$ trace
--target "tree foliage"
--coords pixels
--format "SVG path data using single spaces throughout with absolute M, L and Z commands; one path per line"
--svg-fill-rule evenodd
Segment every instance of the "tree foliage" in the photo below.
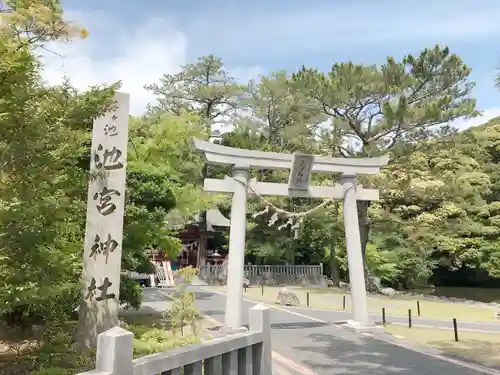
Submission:
M 87 172 L 80 168 L 81 157 L 86 153 L 85 144 L 93 118 L 103 114 L 109 104 L 115 87 L 95 87 L 84 93 L 78 93 L 68 82 L 56 87 L 46 87 L 40 79 L 40 64 L 32 49 L 44 40 L 69 37 L 66 28 L 57 26 L 63 22 L 57 2 L 11 2 L 7 3 L 11 6 L 11 12 L 3 14 L 0 32 L 2 61 L 0 65 L 0 156 L 0 220 L 1 224 L 0 247 L 0 275 L 2 282 L 0 297 L 0 315 L 8 314 L 15 322 L 27 313 L 51 316 L 53 312 L 61 312 L 52 308 L 63 300 L 74 298 L 74 289 L 81 267 L 81 261 L 78 256 L 81 252 L 81 232 L 84 221 L 83 187 Z M 27 35 L 20 35 L 17 31 L 22 27 L 30 30 Z M 33 13 L 31 23 L 27 19 L 29 11 Z
M 470 68 L 446 47 L 435 46 L 415 55 L 407 55 L 399 61 L 389 56 L 382 66 L 337 62 L 328 73 L 304 66 L 293 74 L 279 70 L 249 82 L 237 82 L 228 72 L 221 59 L 210 54 L 182 67 L 180 73 L 163 76 L 160 81 L 146 86 L 157 97 L 143 117 L 130 117 L 122 270 L 152 271 L 145 249 L 158 248 L 174 258 L 181 249 L 175 233 L 201 212 L 217 203 L 227 213 L 229 200 L 206 196 L 201 190 L 201 177 L 229 174 L 228 168 L 207 168 L 190 146 L 192 137 L 208 139 L 214 127 L 230 122 L 235 126 L 222 136 L 221 144 L 241 148 L 290 153 L 298 151 L 329 156 L 366 157 L 389 154 L 391 162 L 378 176 L 359 177 L 359 184 L 380 189 L 382 199 L 371 204 L 359 203 L 360 226 L 366 269 L 389 285 L 411 288 L 426 283 L 437 268 L 451 272 L 464 269 L 483 270 L 493 277 L 500 277 L 500 168 L 500 122 L 497 118 L 486 124 L 460 133 L 448 125 L 454 119 L 476 116 L 475 101 L 471 96 Z M 0 249 L 0 316 L 4 324 L 24 327 L 47 320 L 46 328 L 72 316 L 79 292 L 78 282 L 81 272 L 92 121 L 108 110 L 119 84 L 96 86 L 82 92 L 75 89 L 69 80 L 58 86 L 49 86 L 41 80 L 42 65 L 37 52 L 49 42 L 89 36 L 86 30 L 66 22 L 58 0 L 10 0 L 0 22 Z M 247 262 L 272 264 L 291 263 L 329 263 L 328 271 L 335 279 L 346 278 L 347 264 L 341 204 L 334 204 L 307 217 L 297 231 L 269 226 L 267 214 L 247 221 Z M 273 203 L 292 212 L 306 211 L 322 202 L 318 199 L 269 198 Z M 138 308 L 142 291 L 134 281 L 124 276 L 120 287 L 121 302 Z M 287 182 L 288 171 L 251 170 L 251 176 L 266 182 Z M 340 176 L 313 174 L 311 184 L 332 185 Z M 249 212 L 261 211 L 266 203 L 255 197 L 249 199 Z M 193 299 L 186 293 L 187 306 Z
M 330 72 L 326 74 L 314 69 L 304 67 L 292 77 L 298 88 L 309 97 L 314 98 L 331 121 L 331 127 L 325 131 L 327 139 L 334 138 L 342 141 L 332 145 L 341 156 L 376 156 L 395 148 L 404 153 L 411 152 L 414 147 L 405 148 L 406 145 L 421 142 L 433 137 L 446 135 L 453 130 L 446 123 L 458 118 L 476 115 L 475 100 L 469 97 L 474 84 L 468 80 L 470 70 L 457 55 L 450 53 L 449 49 L 436 46 L 431 49 L 425 49 L 417 56 L 407 55 L 399 62 L 388 56 L 386 63 L 380 66 L 357 65 L 351 62 L 333 64 Z M 368 214 L 369 202 L 358 202 L 358 207 L 363 256 L 369 239 L 370 225 Z M 369 272 L 365 258 L 365 270 Z M 393 158 L 399 154 L 392 153 Z
M 47 41 L 66 40 L 76 34 L 88 35 L 83 30 L 65 22 L 59 1 L 8 1 L 9 12 L 1 14 L 0 31 L 0 82 L 0 255 L 0 318 L 11 325 L 26 325 L 72 315 L 77 303 L 82 262 L 92 122 L 109 109 L 119 84 L 92 87 L 81 93 L 67 81 L 58 86 L 48 86 L 41 79 L 42 66 L 37 54 Z M 146 248 L 157 247 L 170 256 L 176 256 L 181 249 L 176 234 L 178 227 L 169 215 L 186 219 L 210 202 L 196 183 L 202 163 L 201 158 L 191 152 L 190 140 L 194 136 L 202 138 L 206 136 L 199 118 L 194 115 L 161 114 L 130 119 L 130 130 L 122 269 L 143 272 L 151 271 L 151 265 L 145 253 Z M 136 307 L 140 305 L 142 291 L 135 282 L 123 276 L 120 302 Z
M 380 66 L 357 65 L 351 62 L 334 64 L 331 70 L 328 74 L 304 67 L 293 77 L 298 87 L 308 95 L 318 101 L 325 114 L 329 116 L 337 127 L 341 128 L 344 136 L 355 141 L 357 148 L 353 153 L 369 156 L 384 152 L 400 142 L 408 142 L 424 140 L 434 135 L 437 125 L 442 125 L 457 118 L 475 115 L 475 100 L 469 97 L 474 84 L 468 80 L 470 70 L 457 55 L 451 54 L 449 49 L 437 46 L 431 49 L 425 49 L 418 56 L 408 55 L 399 62 L 389 56 L 386 63 Z M 353 154 L 339 145 L 339 152 L 348 155 Z
M 197 334 L 197 321 L 200 317 L 200 313 L 195 304 L 196 299 L 194 293 L 186 289 L 188 287 L 197 273 L 197 269 L 193 268 L 190 266 L 179 270 L 176 272 L 176 276 L 180 279 L 175 286 L 176 290 L 172 303 L 169 309 L 163 314 L 165 322 L 173 329 L 174 334 L 180 331 L 182 337 L 185 333 L 185 326 L 190 326 L 192 333 Z
M 162 113 L 166 112 L 180 115 L 188 113 L 196 114 L 203 120 L 206 127 L 210 130 L 210 126 L 215 122 L 224 120 L 224 116 L 231 114 L 235 109 L 239 108 L 241 104 L 239 100 L 245 91 L 226 70 L 221 59 L 213 55 L 201 57 L 194 63 L 183 66 L 179 74 L 165 74 L 158 83 L 149 84 L 144 87 L 150 91 L 156 96 L 156 102 L 149 107 L 150 113 Z
M 224 126 L 228 119 L 242 104 L 240 100 L 245 94 L 244 86 L 238 84 L 225 68 L 221 59 L 213 55 L 198 58 L 196 62 L 183 66 L 180 73 L 174 74 L 166 74 L 161 78 L 159 83 L 154 83 L 144 86 L 155 95 L 156 101 L 148 106 L 148 114 L 155 115 L 168 113 L 180 116 L 187 114 L 196 114 L 202 123 L 204 131 L 209 137 L 212 133 L 212 125 Z M 207 227 L 207 211 L 201 211 L 196 220 L 200 231 L 200 237 L 198 241 L 198 263 L 202 264 L 206 262 L 207 248 L 207 238 L 205 234 Z M 199 181 L 210 176 L 210 171 L 208 165 L 204 165 L 201 171 Z

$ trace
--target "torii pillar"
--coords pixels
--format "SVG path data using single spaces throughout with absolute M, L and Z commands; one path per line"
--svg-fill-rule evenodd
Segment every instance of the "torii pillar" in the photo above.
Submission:
M 367 304 L 367 299 L 364 269 L 364 263 L 362 254 L 356 194 L 356 175 L 343 173 L 341 181 L 344 195 L 343 200 L 343 205 L 344 227 L 348 260 L 349 278 L 351 292 L 352 308 L 352 321 L 347 322 L 349 326 L 356 330 L 361 330 L 370 325 Z
M 339 199 L 343 200 L 343 209 L 353 314 L 345 327 L 358 331 L 370 330 L 374 328 L 369 319 L 367 304 L 367 298 L 357 210 L 357 200 L 379 200 L 378 189 L 364 189 L 356 184 L 356 174 L 375 174 L 388 163 L 388 157 L 368 158 L 338 158 L 300 154 L 285 154 L 241 149 L 223 146 L 195 139 L 194 144 L 196 149 L 203 152 L 206 164 L 233 166 L 232 176 L 222 180 L 214 179 L 205 179 L 204 186 L 205 191 L 232 193 L 231 222 L 230 231 L 225 325 L 236 330 L 242 326 L 242 311 L 246 220 L 246 207 L 248 188 L 262 195 Z M 272 169 L 290 169 L 289 184 L 258 182 L 254 179 L 249 181 L 249 168 Z M 309 186 L 309 177 L 311 172 L 334 173 L 342 173 L 341 183 L 333 186 Z
M 230 221 L 230 232 L 228 258 L 227 289 L 225 312 L 225 325 L 234 328 L 238 328 L 242 326 L 241 318 L 242 314 L 243 287 L 246 226 L 247 188 L 249 173 L 249 166 L 236 165 L 233 169 L 233 192 Z

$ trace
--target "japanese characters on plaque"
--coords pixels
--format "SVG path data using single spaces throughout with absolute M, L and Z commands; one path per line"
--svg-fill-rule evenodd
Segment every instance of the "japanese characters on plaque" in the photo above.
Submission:
M 124 93 L 116 93 L 115 100 L 117 105 L 115 110 L 94 121 L 92 140 L 90 174 L 94 177 L 89 180 L 89 186 L 87 208 L 87 222 L 85 239 L 83 279 L 85 284 L 83 289 L 84 301 L 88 304 L 107 302 L 107 315 L 110 309 L 118 314 L 118 306 L 122 245 L 124 206 L 129 107 L 129 95 Z M 93 313 L 99 314 L 99 309 Z
M 314 159 L 313 155 L 301 154 L 294 154 L 294 157 L 290 173 L 289 180 L 289 188 L 294 189 L 303 190 L 308 188 L 309 177 L 311 172 Z
M 295 176 L 295 184 L 300 186 L 308 182 L 306 181 L 308 180 L 304 181 L 304 176 L 305 176 L 304 172 L 309 163 L 308 162 L 308 161 L 304 159 L 300 159 L 299 164 L 298 171 Z

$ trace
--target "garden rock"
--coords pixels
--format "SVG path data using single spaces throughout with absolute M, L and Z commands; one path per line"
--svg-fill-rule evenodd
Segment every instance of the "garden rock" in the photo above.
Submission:
M 7 351 L 11 350 L 11 347 L 5 343 L 1 342 L 0 343 L 0 353 L 9 352 Z
M 124 320 L 123 319 L 119 319 L 119 327 L 126 329 L 130 328 L 129 327 L 129 324 Z
M 348 290 L 350 289 L 350 285 L 347 283 L 340 281 L 339 284 L 339 288 L 341 289 Z
M 368 276 L 366 282 L 367 289 L 369 292 L 376 293 L 380 293 L 381 291 L 381 287 L 380 278 L 373 276 Z
M 300 305 L 300 303 L 299 299 L 296 294 L 290 291 L 286 288 L 282 288 L 278 293 L 278 295 L 275 304 L 283 305 L 288 306 L 296 306 Z
M 245 327 L 244 327 L 235 328 L 225 325 L 221 327 L 220 327 L 218 331 L 219 334 L 222 335 L 231 335 L 239 333 L 243 333 L 248 331 L 249 330 Z
M 396 295 L 397 293 L 395 289 L 391 288 L 381 288 L 380 291 L 380 293 L 386 296 L 392 297 Z

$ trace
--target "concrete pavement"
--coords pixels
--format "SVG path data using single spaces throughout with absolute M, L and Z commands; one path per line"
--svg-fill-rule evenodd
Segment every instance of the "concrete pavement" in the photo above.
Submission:
M 286 307 L 288 309 L 302 313 L 330 323 L 334 323 L 343 321 L 350 319 L 351 313 L 346 311 L 330 310 L 316 309 L 297 307 Z M 492 322 L 493 323 L 479 322 L 472 322 L 458 321 L 457 325 L 459 330 L 491 333 L 496 332 L 500 333 L 500 322 Z M 412 316 L 412 325 L 418 327 L 437 328 L 453 330 L 453 323 L 452 319 L 426 318 Z M 408 325 L 408 318 L 399 316 L 386 315 L 386 322 L 393 324 Z M 380 314 L 369 314 L 373 322 L 381 322 L 382 318 Z
M 321 310 L 295 309 L 291 310 L 271 308 L 273 350 L 289 361 L 293 361 L 297 365 L 291 374 L 312 375 L 388 375 L 392 374 L 405 375 L 476 375 L 486 373 L 495 374 L 500 372 L 469 364 L 462 364 L 458 361 L 442 359 L 431 352 L 423 353 L 386 341 L 380 340 L 373 336 L 356 334 L 331 323 L 338 318 L 320 319 L 333 312 Z M 213 293 L 197 287 L 193 287 L 197 297 L 198 308 L 205 314 L 220 322 L 224 322 L 225 295 Z M 243 323 L 248 324 L 248 311 L 256 302 L 244 301 L 243 310 Z M 283 368 L 291 368 L 284 363 Z

